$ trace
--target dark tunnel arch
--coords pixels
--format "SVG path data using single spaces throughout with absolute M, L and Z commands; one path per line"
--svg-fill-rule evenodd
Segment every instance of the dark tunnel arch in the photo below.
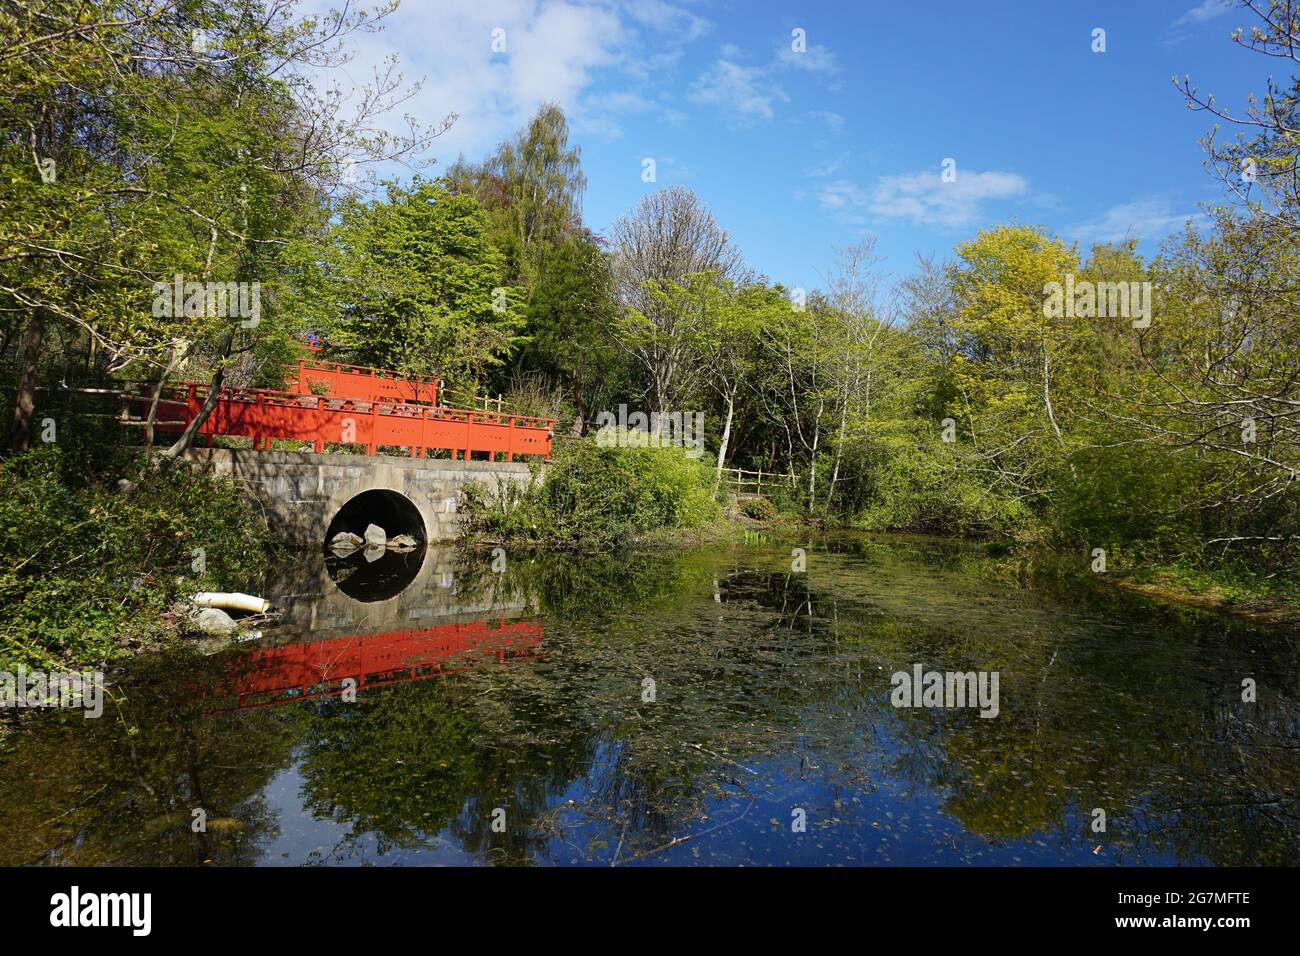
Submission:
M 426 528 L 418 509 L 406 496 L 388 489 L 373 489 L 361 493 L 348 500 L 331 519 L 323 545 L 326 555 L 326 567 L 331 579 L 344 594 L 358 601 L 371 602 L 386 600 L 397 595 L 414 581 L 425 559 Z M 412 537 L 420 544 L 415 551 L 401 552 L 385 549 L 379 556 L 362 548 L 346 554 L 336 554 L 329 549 L 332 539 L 342 531 L 364 536 L 365 528 L 372 523 L 384 529 L 388 539 L 403 533 Z
M 340 532 L 350 532 L 362 536 L 367 526 L 373 523 L 384 529 L 390 539 L 399 534 L 408 534 L 423 544 L 427 539 L 426 531 L 423 520 L 416 505 L 407 497 L 389 489 L 373 489 L 361 493 L 348 500 L 332 518 L 326 532 L 326 545 Z

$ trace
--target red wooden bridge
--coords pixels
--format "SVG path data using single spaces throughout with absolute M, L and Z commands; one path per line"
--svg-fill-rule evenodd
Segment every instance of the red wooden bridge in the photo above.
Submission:
M 375 455 L 380 448 L 407 448 L 412 457 L 424 457 L 428 449 L 451 451 L 451 457 L 470 460 L 475 453 L 486 454 L 488 460 L 514 461 L 516 456 L 531 455 L 549 460 L 555 420 L 480 410 L 448 409 L 437 404 L 439 381 L 432 378 L 398 377 L 396 373 L 363 367 L 304 360 L 290 373 L 289 390 L 282 391 L 222 386 L 211 412 L 198 429 L 198 435 L 211 436 L 251 437 L 254 449 L 269 449 L 273 440 L 311 441 L 315 452 L 325 452 L 327 444 L 363 445 L 367 455 Z M 164 387 L 158 403 L 183 412 L 183 420 L 159 423 L 158 431 L 179 431 L 199 416 L 211 389 L 206 383 L 186 383 Z M 153 396 L 152 386 L 127 394 L 134 403 L 147 403 Z

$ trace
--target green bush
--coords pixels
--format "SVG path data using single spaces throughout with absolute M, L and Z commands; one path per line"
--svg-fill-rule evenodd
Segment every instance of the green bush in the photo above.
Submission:
M 855 523 L 867 529 L 926 532 L 950 534 L 1008 533 L 1031 521 L 1031 512 L 1023 501 L 998 495 L 989 491 L 978 473 L 964 470 L 953 447 L 948 445 L 919 443 L 893 449 L 872 471 L 866 506 Z
M 1180 553 L 1195 546 L 1202 537 L 1197 499 L 1203 492 L 1204 475 L 1197 476 L 1194 458 L 1173 456 L 1165 451 L 1136 443 L 1112 448 L 1088 449 L 1071 457 L 1072 470 L 1064 469 L 1056 478 L 1056 490 L 1046 516 L 1058 544 L 1073 547 L 1106 547 L 1110 553 L 1125 553 L 1133 557 L 1150 557 Z
M 592 438 L 560 444 L 541 484 L 525 494 L 510 493 L 493 507 L 481 491 L 466 494 L 467 530 L 470 535 L 541 541 L 579 542 L 611 546 L 654 530 L 693 528 L 720 518 L 721 511 L 712 494 L 712 476 L 704 462 L 687 457 L 683 448 L 602 447 Z
M 59 661 L 81 665 L 112 660 L 159 636 L 163 630 L 160 615 L 180 594 L 205 589 L 249 587 L 261 573 L 270 541 L 262 519 L 229 481 L 216 480 L 180 463 L 144 472 L 132 494 L 117 494 L 112 486 L 117 475 L 139 475 L 139 459 L 114 454 L 95 460 L 51 445 L 0 462 L 0 665 L 8 670 L 18 663 L 45 668 Z M 196 570 L 196 549 L 202 549 L 203 571 Z
M 768 499 L 761 497 L 750 497 L 738 503 L 738 507 L 741 514 L 754 520 L 763 521 L 771 521 L 777 517 L 777 509 Z

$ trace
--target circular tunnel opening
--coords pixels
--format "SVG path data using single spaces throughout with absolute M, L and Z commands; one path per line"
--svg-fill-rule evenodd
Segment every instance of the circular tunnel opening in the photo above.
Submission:
M 332 519 L 327 529 L 324 545 L 327 570 L 332 581 L 347 595 L 358 601 L 369 602 L 386 600 L 397 595 L 414 581 L 424 561 L 426 534 L 424 524 L 417 508 L 408 498 L 392 490 L 376 489 L 361 493 L 348 501 Z M 387 545 L 357 545 L 355 541 L 337 540 L 340 536 L 353 535 L 363 539 L 371 524 L 383 530 Z M 404 535 L 416 542 L 414 547 L 400 547 L 393 541 Z

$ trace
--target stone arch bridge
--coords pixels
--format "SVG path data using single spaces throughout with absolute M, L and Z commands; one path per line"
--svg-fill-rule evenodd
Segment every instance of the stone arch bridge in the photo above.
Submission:
M 537 463 L 312 453 L 308 452 L 217 448 L 191 448 L 184 457 L 252 488 L 267 510 L 267 519 L 273 533 L 286 544 L 316 548 L 337 530 L 354 530 L 372 519 L 391 535 L 402 531 L 430 543 L 453 541 L 459 531 L 461 502 L 466 484 L 476 483 L 491 501 L 513 486 L 522 490 L 541 478 L 544 465 Z

